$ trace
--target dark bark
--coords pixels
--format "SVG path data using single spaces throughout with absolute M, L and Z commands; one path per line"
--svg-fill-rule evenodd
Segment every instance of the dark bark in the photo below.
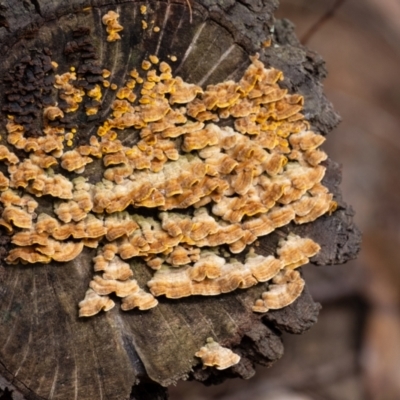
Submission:
M 117 308 L 87 320 L 77 319 L 77 303 L 83 297 L 92 275 L 93 251 L 85 250 L 78 259 L 64 265 L 0 266 L 0 374 L 29 399 L 128 399 L 134 384 L 131 399 L 163 399 L 167 394 L 158 385 L 167 386 L 181 379 L 194 379 L 208 383 L 216 383 L 228 377 L 248 378 L 254 374 L 254 362 L 269 366 L 283 355 L 280 332 L 302 333 L 316 322 L 319 309 L 307 291 L 291 306 L 261 316 L 251 312 L 251 304 L 266 288 L 261 284 L 249 290 L 208 298 L 161 299 L 158 307 L 146 312 L 134 311 L 123 313 Z M 65 71 L 73 63 L 80 63 L 83 51 L 90 58 L 98 57 L 100 66 L 110 69 L 121 83 L 129 64 L 136 58 L 155 53 L 159 36 L 141 29 L 139 5 L 146 4 L 153 13 L 151 17 L 164 31 L 158 54 L 162 60 L 172 53 L 185 62 L 175 68 L 184 79 L 205 85 L 229 78 L 238 78 L 248 65 L 248 56 L 260 51 L 263 62 L 284 71 L 286 88 L 305 95 L 305 114 L 315 128 L 326 135 L 340 121 L 322 92 L 321 80 L 327 73 L 319 56 L 300 45 L 289 22 L 273 20 L 273 12 L 277 6 L 277 0 L 207 0 L 191 1 L 193 18 L 185 0 L 139 2 L 38 0 L 24 1 L 8 0 L 0 9 L 0 77 L 28 54 L 43 54 L 45 46 L 52 52 L 52 59 L 64 60 L 59 69 Z M 304 226 L 288 226 L 262 239 L 258 252 L 273 255 L 279 237 L 291 231 L 313 238 L 323 247 L 313 261 L 319 265 L 342 263 L 355 257 L 359 247 L 360 235 L 352 220 L 352 211 L 341 199 L 339 190 L 340 172 L 336 163 L 329 161 L 325 183 L 335 195 L 339 205 L 339 211 Z M 193 355 L 204 343 L 208 335 L 217 338 L 220 343 L 233 349 L 242 356 L 241 362 L 229 371 L 203 370 Z M 125 39 L 117 44 L 106 44 L 100 18 L 108 9 L 120 10 Z M 91 29 L 86 49 L 73 47 L 72 42 L 78 42 L 72 31 L 83 27 Z M 135 263 L 135 275 L 142 286 L 150 276 L 146 266 Z M 204 22 L 204 32 L 198 37 L 195 50 L 185 60 L 184 55 L 196 32 Z M 216 69 L 211 68 L 232 45 L 232 52 Z M 81 138 L 91 133 L 90 122 L 80 126 Z M 106 112 L 112 95 L 110 91 L 104 97 L 103 116 Z M 260 45 L 272 35 L 274 45 L 264 49 Z M 86 172 L 93 180 L 100 174 L 93 166 Z M 44 199 L 41 208 L 47 211 L 52 205 Z M 8 250 L 7 240 L 2 241 L 2 255 Z M 0 108 L 7 104 L 3 96 L 0 100 Z M 0 124 L 4 132 L 4 112 Z M 96 70 L 88 73 L 95 80 Z M 158 384 L 145 384 L 149 379 Z M 120 58 L 114 63 L 117 52 Z
M 155 383 L 141 383 L 134 386 L 132 390 L 130 400 L 168 400 L 168 396 L 167 389 Z

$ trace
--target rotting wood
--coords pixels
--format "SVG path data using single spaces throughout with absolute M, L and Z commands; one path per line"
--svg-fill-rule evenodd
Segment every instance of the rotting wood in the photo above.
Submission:
M 319 308 L 306 289 L 296 302 L 282 310 L 272 311 L 262 317 L 251 312 L 251 305 L 264 289 L 264 285 L 214 298 L 188 298 L 177 301 L 162 299 L 158 307 L 147 312 L 133 311 L 122 315 L 117 309 L 85 321 L 78 320 L 76 306 L 91 279 L 93 251 L 85 250 L 79 258 L 65 265 L 25 266 L 0 266 L 0 373 L 30 399 L 91 399 L 95 398 L 128 399 L 132 386 L 140 380 L 149 378 L 165 386 L 186 377 L 209 383 L 235 376 L 248 378 L 254 374 L 254 363 L 270 365 L 284 354 L 278 331 L 301 333 L 315 324 Z M 64 62 L 58 68 L 66 71 L 81 51 L 93 60 L 99 52 L 101 65 L 117 56 L 116 46 L 103 47 L 105 39 L 100 16 L 111 9 L 120 10 L 121 24 L 126 28 L 131 23 L 130 41 L 121 41 L 119 53 L 126 57 L 115 62 L 116 83 L 122 82 L 128 57 L 137 57 L 144 52 L 154 54 L 158 48 L 161 59 L 176 54 L 179 73 L 188 81 L 201 82 L 205 72 L 234 44 L 236 49 L 203 83 L 217 82 L 240 75 L 248 64 L 248 56 L 260 50 L 263 62 L 284 71 L 284 85 L 292 92 L 298 92 L 306 96 L 305 112 L 314 127 L 325 135 L 337 124 L 338 118 L 323 94 L 320 80 L 326 73 L 320 57 L 300 46 L 294 35 L 292 26 L 286 21 L 273 21 L 273 11 L 277 5 L 276 1 L 192 1 L 193 21 L 185 0 L 179 1 L 128 2 L 112 5 L 108 2 L 68 2 L 39 0 L 31 3 L 16 3 L 0 10 L 1 76 L 30 50 L 48 48 Z M 339 263 L 355 257 L 359 244 L 359 233 L 353 224 L 351 210 L 341 200 L 339 191 L 340 171 L 334 162 L 330 161 L 324 182 L 335 195 L 340 207 L 331 217 L 323 217 L 312 224 L 285 227 L 261 240 L 260 249 L 265 255 L 273 252 L 280 237 L 291 231 L 313 238 L 321 245 L 322 251 L 312 260 L 319 265 Z M 193 355 L 210 335 L 242 356 L 241 362 L 227 371 L 203 370 Z M 143 32 L 138 4 L 146 4 L 155 14 L 154 26 L 163 27 L 162 41 L 148 31 Z M 71 30 L 82 27 L 90 28 L 89 41 L 83 50 L 72 36 Z M 186 57 L 188 47 L 197 31 L 197 57 Z M 149 279 L 148 269 L 137 266 L 136 278 L 142 283 Z M 8 250 L 8 236 L 1 236 L 1 252 L 3 257 Z M 79 53 L 63 51 L 67 42 Z M 261 47 L 271 37 L 273 46 Z M 95 77 L 99 74 L 94 70 L 87 73 Z M 90 134 L 89 124 L 83 134 Z M 40 207 L 51 207 L 49 201 Z

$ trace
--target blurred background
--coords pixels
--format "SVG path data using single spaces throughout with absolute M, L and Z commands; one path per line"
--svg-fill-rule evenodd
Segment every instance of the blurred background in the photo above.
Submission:
M 277 17 L 290 19 L 296 26 L 296 34 L 309 48 L 318 52 L 325 59 L 329 73 L 324 83 L 326 94 L 343 120 L 339 127 L 329 135 L 325 148 L 331 158 L 343 165 L 343 199 L 356 210 L 355 222 L 363 232 L 362 250 L 358 259 L 345 265 L 319 268 L 310 266 L 304 269 L 313 297 L 323 305 L 318 322 L 310 331 L 300 336 L 284 335 L 285 356 L 270 369 L 259 367 L 255 376 L 249 380 L 230 380 L 219 386 L 208 387 L 192 382 L 182 382 L 170 390 L 170 400 L 400 400 L 400 202 L 400 73 L 400 0 L 282 0 Z

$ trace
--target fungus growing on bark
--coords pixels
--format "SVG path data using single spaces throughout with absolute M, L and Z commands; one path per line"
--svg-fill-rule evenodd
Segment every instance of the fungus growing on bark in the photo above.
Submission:
M 107 311 L 111 310 L 116 304 L 107 296 L 100 296 L 93 290 L 89 288 L 86 292 L 85 297 L 79 304 L 79 317 L 89 317 L 97 314 L 102 310 Z
M 201 358 L 204 368 L 208 366 L 217 368 L 219 370 L 223 370 L 228 368 L 239 363 L 241 357 L 228 348 L 222 346 L 211 338 L 208 338 L 205 346 L 201 347 L 199 351 L 195 353 L 195 356 Z
M 25 128 L 10 118 L 7 125 L 9 147 L 0 146 L 0 158 L 6 164 L 8 173 L 0 176 L 1 201 L 4 206 L 0 222 L 13 236 L 11 241 L 16 247 L 10 251 L 6 262 L 47 263 L 51 261 L 66 262 L 78 256 L 85 247 L 96 249 L 97 255 L 93 258 L 95 274 L 83 301 L 79 303 L 79 315 L 87 317 L 112 308 L 115 303 L 107 297 L 111 292 L 122 298 L 121 308 L 146 310 L 157 305 L 156 297 L 163 295 L 174 299 L 192 295 L 216 295 L 250 287 L 260 282 L 270 282 L 268 289 L 252 308 L 256 312 L 287 306 L 300 295 L 304 284 L 296 268 L 307 263 L 319 250 L 318 243 L 292 234 L 280 241 L 275 255 L 263 256 L 248 247 L 258 239 L 291 222 L 298 224 L 312 221 L 335 207 L 331 194 L 321 183 L 326 168 L 320 164 L 326 155 L 318 147 L 325 139 L 309 130 L 309 124 L 301 113 L 304 98 L 279 87 L 283 72 L 268 68 L 254 55 L 240 82 L 228 81 L 202 88 L 173 75 L 172 68 L 153 54 L 130 72 L 125 83 L 116 92 L 107 118 L 97 127 L 97 135 L 66 151 L 66 146 L 72 146 L 76 128 L 66 133 L 64 127 L 52 125 L 64 118 L 64 113 L 76 113 L 83 101 L 86 109 L 97 108 L 102 100 L 102 88 L 94 83 L 86 90 L 72 84 L 79 79 L 80 69 L 55 76 L 54 87 L 66 105 L 62 110 L 55 102 L 43 109 L 43 136 L 25 138 Z M 210 343 L 198 353 L 204 364 L 223 369 L 238 362 L 238 356 L 214 343 Z M 129 260 L 138 256 L 155 272 L 147 284 L 150 294 L 135 281 Z M 109 41 L 119 39 L 118 14 L 110 10 L 102 19 L 107 28 Z M 45 195 L 54 197 L 54 215 L 34 214 L 37 199 Z M 93 163 L 103 163 L 103 179 L 97 182 L 85 176 L 85 170 Z M 138 141 L 131 146 L 123 139 L 124 130 L 138 129 Z M 11 151 L 12 147 L 26 152 L 27 157 L 22 161 Z M 111 76 L 109 70 L 98 67 L 96 71 L 101 79 Z M 232 256 L 244 251 L 246 255 L 242 262 Z M 153 210 L 151 218 L 142 214 L 144 208 Z M 221 256 L 222 246 L 230 252 L 231 257 Z
M 293 303 L 300 295 L 303 290 L 305 283 L 301 277 L 299 272 L 289 269 L 284 269 L 272 279 L 272 283 L 269 286 L 267 291 L 262 293 L 261 299 L 257 299 L 253 307 L 253 311 L 262 313 L 267 312 L 271 309 L 279 309 L 287 306 Z
M 51 2 L 29 12 L 12 0 L 4 16 L 13 23 L 0 33 L 3 50 L 1 89 L 0 206 L 1 252 L 4 264 L 0 266 L 0 342 L 2 363 L 24 396 L 42 397 L 117 398 L 142 397 L 142 383 L 156 383 L 166 387 L 185 377 L 209 383 L 230 376 L 250 377 L 254 361 L 271 364 L 282 354 L 279 331 L 302 332 L 315 322 L 318 307 L 305 289 L 294 305 L 272 312 L 271 296 L 279 308 L 298 297 L 302 288 L 293 291 L 289 279 L 279 283 L 280 274 L 303 271 L 296 269 L 313 255 L 288 233 L 315 240 L 324 250 L 310 261 L 325 264 L 354 257 L 357 239 L 351 216 L 341 201 L 338 212 L 329 217 L 335 206 L 330 191 L 338 192 L 339 171 L 317 143 L 335 124 L 335 114 L 321 91 L 321 62 L 295 43 L 290 26 L 272 18 L 277 1 L 244 2 L 197 1 L 106 2 L 83 8 L 78 3 Z M 202 360 L 194 357 L 209 337 L 243 357 L 239 364 L 220 372 L 221 361 L 201 372 Z M 115 42 L 108 42 L 110 27 L 101 20 L 111 9 L 119 16 Z M 271 36 L 275 45 L 265 49 L 260 44 Z M 263 313 L 252 312 L 258 298 Z M 306 94 L 304 110 L 301 97 L 295 93 Z M 261 58 L 248 58 L 259 50 Z
M 307 255 L 311 257 L 319 251 L 319 246 L 310 239 L 303 239 L 291 234 L 288 239 L 281 242 L 278 252 L 279 258 L 271 256 L 267 257 L 255 254 L 254 248 L 246 255 L 245 264 L 233 259 L 228 262 L 223 258 L 216 255 L 213 249 L 200 253 L 199 260 L 191 265 L 184 268 L 175 268 L 180 266 L 166 263 L 161 265 L 148 283 L 151 293 L 156 296 L 164 295 L 169 298 L 179 298 L 194 295 L 216 295 L 233 291 L 239 288 L 246 289 L 260 282 L 266 282 L 278 275 L 280 271 L 294 269 L 309 262 Z M 289 256 L 294 251 L 293 257 Z
M 103 15 L 102 20 L 103 24 L 106 25 L 106 30 L 108 34 L 107 39 L 107 41 L 111 42 L 122 39 L 121 38 L 121 36 L 117 33 L 123 30 L 123 27 L 119 24 L 118 20 L 119 18 L 119 14 L 111 10 L 107 13 L 107 14 Z

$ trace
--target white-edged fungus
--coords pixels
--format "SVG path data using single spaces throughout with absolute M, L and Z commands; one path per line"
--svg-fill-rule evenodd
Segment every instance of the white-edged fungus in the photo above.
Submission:
M 267 291 L 262 293 L 261 298 L 256 301 L 253 307 L 253 311 L 263 313 L 267 312 L 271 309 L 279 309 L 287 306 L 293 303 L 301 294 L 304 288 L 305 282 L 301 277 L 299 272 L 291 269 L 284 269 L 272 279 L 272 282 L 269 286 Z
M 300 295 L 304 284 L 296 268 L 307 263 L 321 248 L 314 241 L 291 234 L 279 242 L 275 255 L 265 256 L 248 250 L 244 262 L 220 254 L 220 246 L 226 246 L 231 256 L 241 253 L 258 239 L 289 223 L 303 224 L 331 212 L 337 207 L 332 195 L 322 183 L 326 168 L 320 164 L 327 156 L 319 147 L 325 139 L 311 130 L 302 113 L 303 97 L 280 87 L 283 72 L 267 67 L 255 56 L 239 81 L 226 81 L 203 88 L 174 76 L 172 67 L 153 54 L 131 70 L 121 86 L 108 82 L 115 98 L 105 119 L 97 128 L 97 134 L 84 139 L 75 135 L 78 128 L 69 129 L 52 126 L 61 123 L 65 113 L 75 113 L 84 100 L 86 114 L 95 115 L 104 96 L 98 83 L 86 91 L 74 85 L 79 75 L 75 70 L 56 75 L 54 86 L 67 105 L 62 109 L 56 103 L 43 109 L 41 136 L 28 137 L 23 126 L 10 117 L 7 122 L 7 146 L 0 144 L 0 160 L 5 165 L 0 174 L 0 198 L 3 208 L 0 224 L 10 234 L 13 247 L 6 260 L 10 263 L 29 263 L 68 262 L 78 256 L 85 246 L 98 250 L 93 260 L 95 273 L 85 298 L 80 304 L 80 316 L 90 316 L 113 307 L 115 303 L 106 296 L 113 293 L 123 298 L 121 308 L 147 310 L 157 305 L 157 296 L 177 298 L 193 295 L 216 295 L 250 287 L 260 282 L 271 282 L 268 289 L 256 303 L 254 311 L 263 312 L 288 305 Z M 210 343 L 200 351 L 212 361 L 203 361 L 204 365 L 214 365 L 221 369 L 238 362 L 238 356 L 226 353 L 217 343 Z M 134 272 L 126 261 L 139 256 L 154 272 L 147 285 L 151 293 L 141 288 L 133 278 Z M 119 15 L 112 10 L 102 17 L 110 41 L 120 39 Z M 54 197 L 53 213 L 35 215 L 42 196 Z M 102 167 L 102 177 L 97 180 L 78 175 L 97 164 Z M 131 146 L 122 131 L 130 129 L 138 130 L 137 141 Z M 151 216 L 145 217 L 140 214 L 142 208 L 152 209 Z M 102 78 L 110 78 L 110 70 L 101 69 Z M 20 162 L 21 150 L 27 154 Z M 19 149 L 18 157 L 12 152 Z
M 211 338 L 207 338 L 206 345 L 201 347 L 199 351 L 195 353 L 195 356 L 201 358 L 202 362 L 204 368 L 208 366 L 210 367 L 214 367 L 219 370 L 223 370 L 228 368 L 239 363 L 241 357 L 228 348 L 222 346 Z
M 89 317 L 97 314 L 102 310 L 107 311 L 111 310 L 115 305 L 114 301 L 113 301 L 107 296 L 102 296 L 98 295 L 95 291 L 89 288 L 86 292 L 85 297 L 79 304 L 79 317 Z

